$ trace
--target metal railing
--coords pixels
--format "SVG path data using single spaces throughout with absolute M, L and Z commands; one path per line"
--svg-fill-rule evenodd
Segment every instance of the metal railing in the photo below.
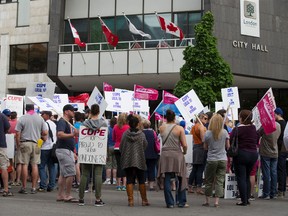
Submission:
M 59 45 L 59 53 L 76 52 L 80 51 L 85 52 L 105 51 L 110 50 L 126 50 L 145 49 L 166 48 L 168 47 L 173 48 L 185 47 L 190 46 L 194 46 L 196 41 L 195 42 L 195 38 L 185 38 L 181 41 L 178 39 L 169 39 L 163 40 L 165 39 L 155 40 L 149 40 L 127 41 L 122 41 L 118 43 L 116 47 L 113 47 L 106 42 L 96 43 L 88 43 L 87 42 L 86 47 L 82 48 L 79 47 L 75 44 L 65 44 Z

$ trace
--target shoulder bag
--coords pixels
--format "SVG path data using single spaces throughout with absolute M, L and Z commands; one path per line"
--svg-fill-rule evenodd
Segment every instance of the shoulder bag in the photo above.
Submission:
M 232 142 L 228 150 L 227 151 L 227 155 L 230 157 L 234 157 L 238 155 L 238 127 L 236 127 L 235 132 L 235 134 L 232 140 Z

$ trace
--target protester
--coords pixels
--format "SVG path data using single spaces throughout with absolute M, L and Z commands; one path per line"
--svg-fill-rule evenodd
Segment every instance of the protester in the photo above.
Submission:
M 8 173 L 7 169 L 9 164 L 9 159 L 7 155 L 7 150 L 6 135 L 4 134 L 8 133 L 10 126 L 9 122 L 7 118 L 4 114 L 0 113 L 0 161 L 1 175 L 3 183 L 3 189 L 4 187 L 3 196 L 5 197 L 9 196 L 13 196 L 13 193 L 9 191 L 8 186 Z
M 160 151 L 160 144 L 156 133 L 151 127 L 150 129 L 151 122 L 149 121 L 150 120 L 144 119 L 142 123 L 144 128 L 143 131 L 144 134 L 148 143 L 147 147 L 145 151 L 145 155 L 147 170 L 147 177 L 149 186 L 149 190 L 154 190 L 154 186 L 156 175 L 156 167 L 158 159 L 158 154 Z M 158 150 L 159 148 L 159 152 Z
M 106 179 L 104 183 L 102 184 L 111 184 L 111 180 L 112 180 L 112 184 L 116 184 L 116 178 L 117 164 L 116 159 L 114 153 L 114 147 L 115 143 L 112 138 L 113 130 L 114 127 L 117 123 L 117 118 L 113 117 L 112 117 L 110 121 L 110 124 L 108 130 L 108 152 L 106 166 Z M 110 178 L 113 177 L 113 179 Z
M 235 167 L 235 173 L 237 178 L 237 182 L 241 198 L 241 202 L 236 203 L 236 205 L 243 206 L 247 206 L 247 204 L 250 204 L 249 199 L 250 194 L 251 190 L 250 179 L 250 174 L 253 167 L 258 157 L 257 148 L 258 141 L 259 139 L 258 135 L 256 131 L 256 127 L 252 123 L 252 112 L 248 110 L 242 110 L 239 114 L 239 119 L 240 123 L 238 127 L 234 127 L 230 135 L 230 142 L 232 146 L 233 137 L 238 136 L 238 155 L 233 158 L 233 162 Z
M 277 122 L 280 124 L 281 128 L 281 133 L 277 141 L 278 151 L 278 157 L 277 170 L 278 188 L 278 192 L 277 196 L 282 199 L 285 195 L 286 187 L 286 175 L 287 177 L 286 168 L 286 162 L 288 155 L 288 153 L 283 142 L 284 131 L 286 126 L 286 122 L 283 118 L 283 112 L 281 108 L 277 107 L 274 112 L 276 121 Z
M 277 198 L 277 168 L 278 150 L 277 141 L 279 137 L 281 132 L 281 128 L 280 124 L 276 121 L 276 129 L 274 132 L 267 134 L 264 131 L 263 127 L 260 128 L 258 132 L 261 137 L 260 144 L 259 153 L 261 157 L 261 168 L 263 176 L 263 193 L 261 197 L 260 198 L 267 200 L 275 198 Z
M 68 104 L 63 107 L 63 118 L 60 118 L 57 125 L 57 131 L 58 145 L 56 151 L 56 155 L 59 161 L 60 173 L 58 181 L 58 190 L 57 201 L 74 202 L 78 202 L 78 200 L 71 196 L 71 190 L 74 176 L 76 175 L 75 164 L 74 146 L 75 140 L 73 139 L 79 135 L 78 130 L 72 127 L 71 123 L 67 123 L 70 122 L 74 116 L 74 112 L 75 110 L 73 106 Z
M 23 194 L 27 194 L 26 187 L 28 172 L 28 166 L 30 161 L 32 169 L 32 183 L 31 194 L 35 194 L 37 192 L 36 188 L 38 177 L 38 165 L 40 162 L 40 149 L 38 146 L 38 140 L 42 139 L 43 141 L 47 140 L 48 129 L 47 125 L 44 121 L 34 110 L 34 104 L 26 104 L 26 114 L 20 117 L 15 128 L 16 132 L 16 136 L 17 152 L 18 152 L 17 159 L 21 165 L 22 179 L 22 187 L 19 193 Z
M 200 114 L 197 119 L 194 126 L 192 127 L 191 132 L 191 133 L 193 137 L 193 167 L 189 177 L 189 187 L 191 191 L 193 183 L 194 181 L 197 188 L 196 191 L 197 194 L 201 194 L 203 195 L 204 193 L 201 188 L 203 181 L 203 177 L 202 179 L 204 168 L 205 170 L 206 158 L 206 152 L 203 145 L 205 132 L 206 132 L 205 124 L 208 120 L 208 116 L 205 114 Z
M 223 196 L 223 185 L 225 178 L 227 157 L 225 148 L 228 149 L 230 145 L 229 144 L 229 136 L 226 130 L 223 129 L 223 117 L 219 114 L 215 114 L 211 119 L 209 125 L 208 130 L 205 135 L 204 149 L 208 150 L 207 157 L 207 162 L 205 172 L 205 192 L 206 198 L 205 202 L 202 206 L 209 206 L 209 199 L 212 195 L 213 187 L 214 182 L 215 184 L 215 199 L 214 206 L 219 208 L 219 198 Z
M 57 140 L 56 131 L 56 124 L 52 121 L 50 119 L 52 115 L 52 111 L 42 111 L 41 114 L 42 117 L 46 123 L 48 127 L 48 136 L 46 141 L 42 143 L 41 152 L 41 162 L 39 165 L 40 186 L 38 189 L 39 192 L 43 192 L 46 191 L 50 192 L 54 190 L 56 182 L 56 167 L 54 163 L 54 161 L 52 161 L 51 154 L 53 145 L 55 144 Z M 47 175 L 46 168 L 48 168 L 49 177 L 48 186 L 47 183 Z
M 90 176 L 90 172 L 92 169 L 92 172 L 95 178 L 94 184 L 95 188 L 95 206 L 99 207 L 105 205 L 101 198 L 102 180 L 102 173 L 103 165 L 99 164 L 88 164 L 85 163 L 81 164 L 81 168 L 82 172 L 81 177 L 79 189 L 79 205 L 82 206 L 84 205 L 84 197 L 85 189 L 88 177 Z M 83 124 L 83 126 L 84 126 L 92 130 L 97 130 L 102 127 L 107 127 L 107 123 L 106 122 L 103 118 L 99 118 L 100 109 L 98 104 L 93 104 L 91 107 L 89 119 L 85 120 Z
M 113 135 L 112 137 L 114 142 L 115 140 L 114 152 L 117 163 L 117 183 L 116 190 L 121 191 L 126 191 L 126 175 L 124 170 L 122 170 L 121 165 L 121 155 L 119 150 L 120 146 L 121 139 L 124 132 L 129 129 L 129 125 L 127 123 L 127 115 L 126 113 L 122 113 L 118 116 L 117 123 L 113 129 Z M 121 177 L 123 181 L 121 187 Z
M 186 196 L 186 189 L 187 185 L 186 176 L 186 168 L 184 155 L 187 151 L 187 146 L 184 129 L 180 126 L 175 124 L 175 114 L 172 110 L 167 110 L 166 113 L 167 123 L 162 124 L 159 129 L 162 140 L 162 152 L 160 158 L 157 177 L 159 182 L 164 177 L 164 190 L 165 200 L 167 208 L 173 208 L 175 204 L 175 201 L 172 194 L 170 181 L 174 176 L 176 179 L 177 191 L 176 200 L 176 204 L 180 207 L 190 207 L 187 203 Z
M 146 206 L 150 205 L 147 198 L 145 183 L 145 170 L 147 169 L 145 159 L 145 150 L 148 144 L 144 133 L 139 129 L 141 122 L 139 121 L 140 117 L 132 114 L 130 114 L 127 118 L 130 128 L 126 131 L 124 133 L 122 137 L 120 146 L 121 160 L 121 166 L 125 171 L 127 179 L 127 186 L 128 206 L 132 207 L 134 206 L 133 189 L 135 183 L 136 177 L 138 181 L 140 194 L 142 199 L 142 206 Z

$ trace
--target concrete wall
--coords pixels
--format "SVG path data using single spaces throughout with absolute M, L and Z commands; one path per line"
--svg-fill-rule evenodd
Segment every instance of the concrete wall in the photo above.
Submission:
M 214 34 L 218 40 L 218 47 L 221 54 L 231 67 L 233 73 L 239 75 L 256 77 L 260 77 L 277 80 L 288 81 L 288 46 L 287 42 L 288 34 L 288 1 L 282 0 L 273 1 L 269 0 L 260 0 L 260 38 L 245 36 L 241 35 L 240 30 L 240 1 L 222 0 L 205 0 L 205 11 L 211 10 L 215 19 Z M 252 50 L 251 47 L 252 43 L 261 45 L 266 48 L 267 52 Z M 233 47 L 233 41 L 240 41 L 248 43 L 247 48 Z

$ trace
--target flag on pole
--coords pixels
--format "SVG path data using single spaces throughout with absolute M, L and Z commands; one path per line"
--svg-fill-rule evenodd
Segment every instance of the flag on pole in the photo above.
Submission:
M 81 42 L 80 36 L 79 35 L 77 31 L 71 23 L 69 18 L 68 20 L 69 24 L 72 32 L 72 34 L 74 38 L 74 43 L 78 45 L 80 47 L 85 47 L 86 45 L 86 43 L 85 42 Z
M 151 88 L 146 88 L 142 86 L 138 85 L 134 85 L 134 98 L 145 100 L 157 100 L 158 98 L 158 90 Z
M 276 129 L 276 123 L 275 119 L 274 110 L 276 109 L 276 105 L 272 90 L 271 87 L 265 94 L 262 98 L 257 104 L 256 106 L 259 112 L 260 120 L 262 126 L 264 130 L 265 134 L 269 134 L 275 131 Z
M 105 36 L 108 43 L 114 47 L 116 47 L 118 43 L 119 39 L 117 35 L 112 34 L 111 30 L 107 27 L 103 20 L 99 17 L 99 18 L 101 25 L 103 33 Z
M 105 82 L 103 82 L 103 90 L 104 92 L 107 91 L 105 92 L 113 91 L 113 86 Z
M 162 30 L 166 32 L 167 33 L 174 35 L 180 38 L 180 40 L 182 40 L 184 36 L 183 31 L 177 26 L 173 23 L 164 19 L 164 18 L 156 14 L 157 17 Z
M 87 93 L 83 93 L 77 96 L 69 96 L 68 99 L 69 97 L 69 102 L 72 103 L 84 103 L 85 105 L 86 106 L 89 99 L 89 94 Z
M 143 37 L 145 37 L 151 39 L 151 35 L 149 34 L 147 34 L 142 31 L 137 29 L 131 22 L 125 14 L 124 16 L 128 24 L 129 30 L 132 34 L 141 35 Z
M 155 119 L 158 120 L 162 120 L 162 117 L 159 113 L 155 112 Z
M 163 91 L 163 97 L 162 95 L 163 99 L 163 103 L 166 104 L 174 104 L 179 98 L 172 94 L 164 90 Z

